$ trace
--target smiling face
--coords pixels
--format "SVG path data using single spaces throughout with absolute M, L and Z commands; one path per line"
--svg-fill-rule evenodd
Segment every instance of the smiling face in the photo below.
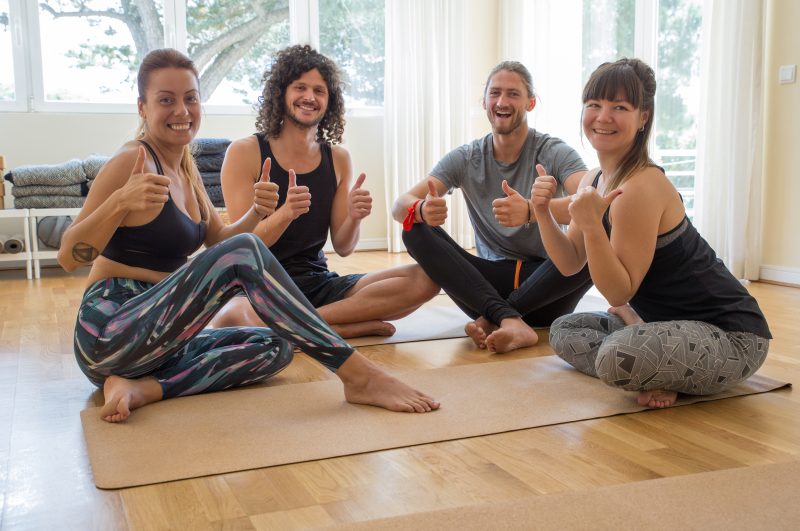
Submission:
M 160 144 L 185 146 L 190 143 L 199 129 L 201 118 L 201 111 L 198 81 L 192 70 L 169 67 L 158 69 L 150 72 L 144 102 L 140 99 L 138 103 L 139 114 L 145 120 L 147 136 Z
M 630 149 L 648 118 L 647 114 L 636 108 L 620 92 L 614 100 L 600 99 L 590 99 L 585 102 L 582 119 L 583 132 L 596 151 L 600 154 L 626 153 Z
M 285 96 L 286 115 L 295 125 L 305 128 L 316 127 L 323 119 L 327 110 L 329 96 L 327 83 L 319 71 L 315 68 L 306 72 L 287 86 Z
M 499 135 L 506 135 L 512 133 L 522 126 L 527 128 L 527 113 L 535 107 L 535 96 L 528 93 L 528 89 L 518 73 L 507 70 L 500 70 L 492 76 L 487 84 L 483 100 L 483 106 L 486 112 L 494 134 Z

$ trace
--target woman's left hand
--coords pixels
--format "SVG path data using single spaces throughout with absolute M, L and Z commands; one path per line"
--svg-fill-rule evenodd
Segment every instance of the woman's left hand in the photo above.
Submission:
M 268 157 L 264 163 L 260 180 L 254 184 L 254 209 L 263 219 L 271 215 L 275 211 L 279 197 L 278 190 L 279 188 L 277 184 L 270 181 L 271 158 Z
M 568 209 L 573 222 L 577 227 L 583 231 L 587 230 L 593 227 L 602 226 L 602 219 L 603 215 L 617 196 L 622 193 L 622 189 L 615 189 L 605 196 L 601 196 L 593 186 L 586 186 L 581 188 L 572 196 Z

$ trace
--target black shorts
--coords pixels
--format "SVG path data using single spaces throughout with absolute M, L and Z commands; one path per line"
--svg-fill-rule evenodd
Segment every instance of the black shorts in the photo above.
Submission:
M 325 272 L 309 272 L 298 275 L 292 275 L 291 278 L 316 309 L 317 308 L 342 300 L 347 292 L 351 289 L 364 274 L 353 274 L 341 276 L 334 272 L 329 271 Z

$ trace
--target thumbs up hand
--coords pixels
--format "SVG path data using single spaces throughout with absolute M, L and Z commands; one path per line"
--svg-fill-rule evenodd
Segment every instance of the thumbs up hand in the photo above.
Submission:
M 430 179 L 428 181 L 428 192 L 420 208 L 420 212 L 421 220 L 431 226 L 441 226 L 446 220 L 448 213 L 448 209 L 445 198 L 440 197 L 434 181 Z
M 533 184 L 531 192 L 531 199 L 533 206 L 535 212 L 547 212 L 549 209 L 550 202 L 555 196 L 558 184 L 554 176 L 548 175 L 546 169 L 541 164 L 537 164 L 536 168 L 538 176 Z
M 279 197 L 277 184 L 270 181 L 271 158 L 267 157 L 262 168 L 261 178 L 254 185 L 254 209 L 263 219 L 274 213 Z
M 311 203 L 311 195 L 307 186 L 297 186 L 295 170 L 288 170 L 289 177 L 287 194 L 285 203 L 280 208 L 290 220 L 296 219 L 303 214 L 309 212 Z
M 120 204 L 126 211 L 141 211 L 163 206 L 169 199 L 169 190 L 170 180 L 167 176 L 143 172 L 146 159 L 146 152 L 144 146 L 138 146 L 137 157 L 128 180 L 121 190 Z
M 354 186 L 351 190 L 348 197 L 348 215 L 354 220 L 360 220 L 366 217 L 371 213 L 372 199 L 368 190 L 362 188 L 366 175 L 361 172 Z
M 493 200 L 492 204 L 494 216 L 499 224 L 506 227 L 513 227 L 522 225 L 530 222 L 531 212 L 530 205 L 527 200 L 508 184 L 507 180 L 503 180 L 501 186 L 505 196 L 497 199 Z
M 623 190 L 618 188 L 610 192 L 605 196 L 601 196 L 593 186 L 584 186 L 577 191 L 571 198 L 568 209 L 572 220 L 579 229 L 586 231 L 592 227 L 602 223 L 602 216 L 616 198 L 623 193 Z

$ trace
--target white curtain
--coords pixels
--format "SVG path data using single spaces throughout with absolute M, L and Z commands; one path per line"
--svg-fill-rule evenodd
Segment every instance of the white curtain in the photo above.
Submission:
M 390 212 L 396 198 L 428 175 L 435 164 L 449 151 L 469 141 L 469 100 L 480 96 L 472 93 L 468 84 L 469 48 L 465 20 L 469 2 L 454 0 L 386 0 L 386 25 L 384 147 L 387 207 Z M 474 237 L 463 200 L 458 192 L 450 196 L 448 222 L 444 227 L 457 242 L 466 248 L 474 246 Z M 404 251 L 401 235 L 402 226 L 390 217 L 388 221 L 389 250 L 395 252 Z
M 583 0 L 500 0 L 500 46 L 501 60 L 519 60 L 530 70 L 538 100 L 535 109 L 529 114 L 528 121 L 530 126 L 561 139 L 579 152 L 588 165 L 597 162 L 593 150 L 583 148 L 581 142 L 580 123 L 582 83 L 582 45 L 581 36 Z
M 764 27 L 763 0 L 706 0 L 703 16 L 703 36 L 700 77 L 702 89 L 699 114 L 696 174 L 697 190 L 695 209 L 698 229 L 737 278 L 758 279 L 761 254 L 762 129 L 762 106 L 763 86 L 762 61 L 764 49 Z

